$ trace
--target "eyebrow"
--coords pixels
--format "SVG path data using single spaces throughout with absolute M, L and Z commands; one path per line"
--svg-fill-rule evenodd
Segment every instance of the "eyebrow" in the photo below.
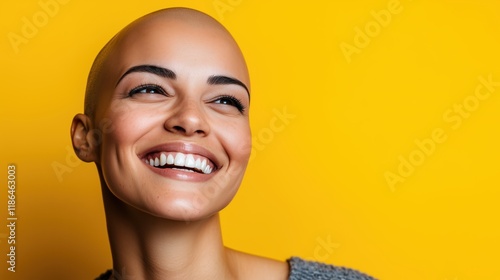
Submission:
M 234 78 L 229 77 L 220 75 L 212 75 L 214 76 L 210 76 L 207 80 L 207 83 L 211 85 L 229 85 L 231 84 L 238 85 L 244 88 L 247 92 L 249 95 L 249 91 L 246 85 L 242 82 L 241 81 Z
M 139 72 L 144 72 L 153 74 L 162 77 L 175 80 L 176 76 L 175 72 L 169 69 L 157 66 L 151 65 L 137 65 L 139 66 L 134 66 L 128 69 L 118 80 L 117 85 L 128 75 L 132 73 Z M 249 93 L 248 87 L 244 83 L 239 80 L 235 78 L 230 77 L 221 75 L 211 75 L 207 80 L 207 84 L 212 85 L 238 85 L 244 88 L 249 96 Z
M 123 78 L 129 74 L 136 72 L 144 72 L 154 74 L 162 77 L 176 80 L 176 75 L 172 70 L 165 68 L 152 65 L 139 65 L 130 68 L 120 77 L 117 83 L 117 86 Z

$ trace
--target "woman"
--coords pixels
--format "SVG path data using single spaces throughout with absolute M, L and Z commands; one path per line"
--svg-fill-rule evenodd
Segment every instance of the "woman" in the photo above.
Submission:
M 285 262 L 259 257 L 229 249 L 223 245 L 218 214 L 233 198 L 242 180 L 250 154 L 251 138 L 249 122 L 250 84 L 246 64 L 237 44 L 227 30 L 214 19 L 200 12 L 184 8 L 174 8 L 154 12 L 135 21 L 118 33 L 103 49 L 96 58 L 89 75 L 85 100 L 85 113 L 74 116 L 71 132 L 74 149 L 80 159 L 87 162 L 95 162 L 100 178 L 109 237 L 113 259 L 113 269 L 101 275 L 99 279 L 374 279 L 355 271 L 291 258 Z

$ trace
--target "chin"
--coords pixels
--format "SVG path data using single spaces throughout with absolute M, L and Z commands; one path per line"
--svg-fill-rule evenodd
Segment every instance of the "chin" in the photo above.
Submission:
M 174 221 L 193 222 L 203 220 L 213 216 L 217 214 L 229 204 L 232 198 L 220 200 L 213 198 L 210 200 L 198 194 L 190 194 L 188 195 L 184 193 L 182 196 L 163 198 L 158 198 L 144 205 L 146 207 L 135 207 L 148 214 L 156 217 Z

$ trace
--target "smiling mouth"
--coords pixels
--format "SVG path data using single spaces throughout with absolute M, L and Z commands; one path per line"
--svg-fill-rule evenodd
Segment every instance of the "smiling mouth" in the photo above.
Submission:
M 162 169 L 169 168 L 182 171 L 189 172 L 194 172 L 204 174 L 210 174 L 217 169 L 215 164 L 209 159 L 199 155 L 191 154 L 186 154 L 178 152 L 157 152 L 155 153 L 150 153 L 143 159 L 145 163 L 153 167 Z

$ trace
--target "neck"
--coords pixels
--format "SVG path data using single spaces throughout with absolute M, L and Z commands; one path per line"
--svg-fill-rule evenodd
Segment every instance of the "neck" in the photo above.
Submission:
M 153 216 L 127 205 L 115 197 L 104 184 L 103 195 L 109 237 L 113 260 L 113 279 L 149 279 L 153 280 L 162 279 L 174 280 L 181 279 L 236 279 L 232 273 L 230 260 L 227 256 L 229 251 L 223 246 L 220 225 L 219 214 L 198 221 L 190 222 L 168 220 Z

